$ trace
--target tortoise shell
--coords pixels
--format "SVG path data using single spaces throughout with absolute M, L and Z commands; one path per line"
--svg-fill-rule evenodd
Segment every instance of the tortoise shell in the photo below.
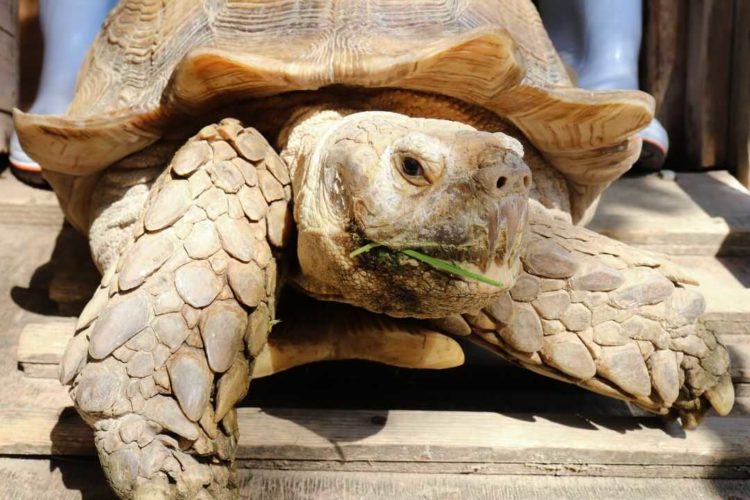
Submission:
M 518 127 L 550 163 L 584 192 L 587 186 L 597 193 L 630 166 L 640 152 L 640 142 L 632 136 L 653 118 L 653 99 L 640 91 L 588 91 L 574 87 L 544 29 L 537 12 L 530 0 L 311 0 L 302 2 L 282 0 L 124 0 L 113 10 L 88 55 L 81 72 L 74 101 L 64 116 L 41 116 L 16 112 L 15 120 L 24 149 L 47 170 L 74 175 L 91 174 L 156 141 L 171 125 L 227 102 L 337 85 L 374 88 L 400 88 L 446 95 L 491 110 Z

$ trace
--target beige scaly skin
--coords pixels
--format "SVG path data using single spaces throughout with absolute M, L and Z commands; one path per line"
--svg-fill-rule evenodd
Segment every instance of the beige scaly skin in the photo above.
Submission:
M 556 219 L 532 201 L 529 229 L 521 258 L 524 269 L 513 287 L 482 310 L 454 317 L 446 325 L 453 333 L 470 336 L 471 340 L 530 370 L 609 396 L 630 401 L 651 412 L 679 416 L 685 428 L 695 428 L 711 406 L 722 416 L 730 412 L 734 397 L 727 350 L 712 332 L 699 331 L 695 322 L 705 309 L 705 302 L 692 280 L 663 257 L 636 250 L 616 241 Z
M 72 384 L 71 394 L 80 413 L 93 428 L 101 463 L 117 494 L 124 498 L 149 496 L 172 498 L 237 498 L 237 484 L 232 464 L 238 435 L 235 403 L 246 395 L 255 358 L 264 346 L 274 313 L 277 276 L 277 258 L 288 237 L 289 172 L 284 164 L 256 131 L 242 128 L 235 120 L 225 120 L 218 126 L 208 126 L 179 150 L 152 190 L 134 238 L 105 275 L 100 287 L 78 321 L 77 334 L 68 346 L 61 368 L 61 381 Z
M 179 150 L 151 191 L 133 244 L 126 246 L 84 313 L 61 366 L 61 380 L 71 384 L 76 407 L 94 428 L 101 462 L 116 492 L 127 499 L 148 494 L 178 498 L 238 496 L 232 465 L 237 436 L 235 405 L 245 394 L 257 357 L 263 375 L 306 361 L 339 357 L 365 357 L 403 366 L 448 367 L 463 361 L 455 344 L 428 329 L 400 328 L 392 322 L 372 326 L 394 340 L 392 345 L 370 343 L 343 350 L 328 331 L 319 342 L 288 337 L 286 347 L 301 346 L 298 354 L 284 360 L 263 348 L 273 315 L 280 253 L 292 231 L 288 207 L 293 189 L 298 261 L 288 269 L 295 284 L 317 298 L 338 301 L 392 316 L 424 318 L 450 334 L 465 335 L 532 370 L 633 402 L 658 413 L 678 411 L 687 427 L 695 424 L 711 403 L 722 415 L 732 407 L 726 350 L 710 335 L 695 332 L 695 322 L 704 304 L 670 263 L 569 224 L 567 214 L 527 201 L 532 185 L 520 142 L 503 133 L 487 133 L 453 121 L 411 118 L 395 113 L 306 110 L 296 114 L 278 137 L 283 162 L 257 133 L 230 119 L 206 128 Z M 402 254 L 408 248 L 448 260 L 503 284 L 499 287 L 445 273 Z M 424 356 L 400 355 L 393 345 L 425 350 Z M 380 245 L 356 257 L 350 253 L 368 242 Z

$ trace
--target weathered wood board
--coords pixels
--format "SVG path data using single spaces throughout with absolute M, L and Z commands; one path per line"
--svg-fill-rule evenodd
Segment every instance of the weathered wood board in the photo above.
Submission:
M 656 103 L 656 116 L 669 133 L 670 147 L 669 164 L 683 161 L 685 146 L 685 135 L 686 47 L 688 3 L 683 0 L 652 0 L 643 3 L 644 17 L 643 38 L 641 52 L 641 88 L 655 97 Z
M 239 469 L 240 497 L 258 500 L 303 499 L 367 500 L 482 499 L 539 500 L 552 498 L 584 500 L 630 500 L 637 498 L 672 500 L 683 500 L 687 490 L 692 498 L 711 499 L 746 498 L 747 481 L 739 479 L 714 479 L 710 480 L 657 478 L 496 475 L 468 474 L 428 474 L 401 472 L 369 472 L 343 473 L 329 471 L 251 470 Z M 0 458 L 0 482 L 7 497 L 16 500 L 37 500 L 41 498 L 53 498 L 57 500 L 69 500 L 109 498 L 114 497 L 96 461 L 87 457 L 66 457 L 62 458 Z
M 12 129 L 11 113 L 13 108 L 18 103 L 18 41 L 17 18 L 17 2 L 13 0 L 0 0 L 0 153 L 8 152 L 8 142 Z
M 64 218 L 56 197 L 53 192 L 39 189 L 33 189 L 18 182 L 9 172 L 5 171 L 0 176 L 0 224 L 19 225 L 32 225 L 49 226 L 58 228 L 62 225 Z
M 733 2 L 725 0 L 702 0 L 688 3 L 687 71 L 686 86 L 686 147 L 688 164 L 694 168 L 722 166 L 726 161 L 726 146 L 728 111 L 728 99 L 730 84 L 730 69 L 732 34 L 728 20 L 732 19 L 733 11 Z
M 705 173 L 678 173 L 676 180 L 663 179 L 657 175 L 621 178 L 604 192 L 596 215 L 587 227 L 603 234 L 636 246 L 672 255 L 731 256 L 746 257 L 750 252 L 750 193 L 727 171 L 714 171 Z
M 729 162 L 734 168 L 739 181 L 746 187 L 750 187 L 750 2 L 743 0 L 734 0 L 734 13 L 732 63 L 731 69 L 732 81 L 729 127 Z
M 745 417 L 708 418 L 697 431 L 686 432 L 674 424 L 663 424 L 656 418 L 614 417 L 592 421 L 573 415 L 546 417 L 533 415 L 467 412 L 383 410 L 320 410 L 239 408 L 238 413 L 240 436 L 237 455 L 239 463 L 256 468 L 307 470 L 500 474 L 542 474 L 600 476 L 617 474 L 650 477 L 750 477 L 750 427 Z M 94 455 L 92 432 L 70 407 L 61 411 L 29 408 L 0 409 L 0 418 L 4 423 L 0 432 L 0 454 L 11 455 Z

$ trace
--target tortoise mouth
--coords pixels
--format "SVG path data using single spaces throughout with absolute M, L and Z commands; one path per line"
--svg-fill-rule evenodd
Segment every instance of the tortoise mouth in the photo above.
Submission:
M 354 238 L 362 243 L 351 251 L 350 257 L 355 258 L 376 249 L 366 260 L 376 260 L 393 264 L 397 261 L 404 265 L 417 266 L 423 272 L 435 272 L 453 275 L 450 277 L 506 288 L 512 284 L 519 259 L 524 234 L 528 219 L 528 200 L 526 196 L 518 195 L 508 197 L 493 204 L 489 207 L 483 224 L 477 224 L 467 232 L 468 236 L 464 242 L 441 241 L 437 238 L 431 240 L 402 238 L 401 235 L 379 241 L 362 236 L 365 231 L 357 231 L 359 236 Z
M 474 199 L 485 206 L 477 210 L 462 210 L 452 222 L 459 220 L 469 223 L 460 227 L 463 237 L 451 240 L 439 237 L 445 233 L 439 231 L 435 233 L 438 237 L 404 237 L 406 230 L 392 231 L 382 239 L 371 236 L 352 219 L 336 233 L 307 229 L 301 231 L 298 238 L 300 271 L 297 283 L 308 293 L 320 299 L 344 302 L 376 312 L 398 317 L 438 318 L 483 307 L 500 294 L 514 285 L 521 268 L 520 255 L 527 223 L 527 198 L 520 195 L 494 201 L 496 207 Z

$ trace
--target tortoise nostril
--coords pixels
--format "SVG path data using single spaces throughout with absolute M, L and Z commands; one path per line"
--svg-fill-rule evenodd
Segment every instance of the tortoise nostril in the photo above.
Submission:
M 531 184 L 531 175 L 528 168 L 524 164 L 516 165 L 510 165 L 498 162 L 489 166 L 481 167 L 474 175 L 474 177 L 484 192 L 495 198 L 501 198 L 517 194 L 522 195 L 527 195 Z

